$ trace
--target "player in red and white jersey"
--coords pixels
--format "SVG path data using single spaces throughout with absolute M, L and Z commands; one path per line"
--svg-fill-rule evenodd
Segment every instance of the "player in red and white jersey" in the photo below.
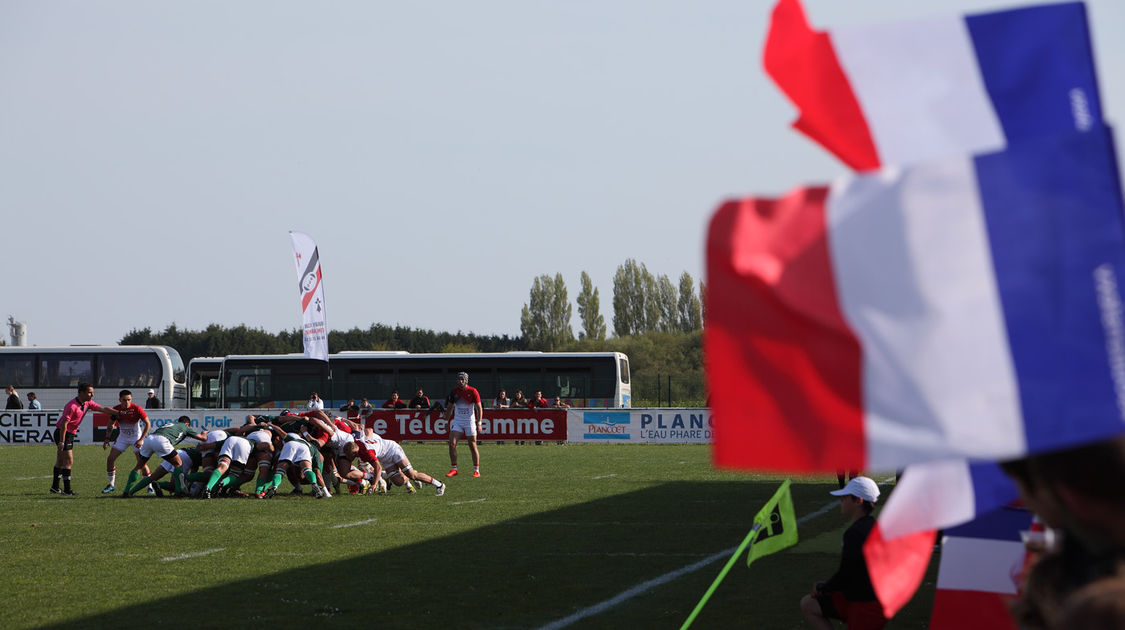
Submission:
M 477 443 L 477 436 L 480 431 L 483 412 L 480 394 L 476 389 L 468 385 L 468 374 L 460 371 L 457 376 L 458 384 L 448 398 L 449 404 L 445 413 L 445 420 L 450 420 L 449 431 L 449 452 L 451 468 L 445 477 L 452 477 L 458 475 L 457 454 L 457 441 L 463 437 L 468 441 L 474 469 L 472 477 L 480 477 L 479 454 Z
M 361 453 L 365 452 L 373 455 L 376 461 L 374 474 L 376 479 L 380 478 L 380 468 L 386 471 L 386 479 L 397 486 L 405 486 L 411 493 L 415 492 L 412 481 L 416 481 L 420 484 L 427 483 L 435 487 L 437 496 L 443 496 L 447 486 L 427 473 L 415 470 L 399 443 L 382 438 L 369 427 L 365 427 L 363 439 L 356 442 L 361 446 Z
M 107 436 L 103 444 L 103 450 L 113 444 L 106 461 L 107 485 L 101 492 L 107 494 L 115 491 L 116 472 L 115 461 L 131 445 L 135 452 L 140 449 L 143 441 L 151 429 L 151 424 L 144 409 L 132 402 L 132 393 L 128 390 L 120 390 L 119 395 L 119 404 L 114 407 L 115 412 L 112 417 L 116 426 L 116 436 L 113 435 L 112 427 L 107 427 Z M 130 485 L 142 476 L 151 474 L 146 464 L 143 469 L 131 473 L 127 486 Z

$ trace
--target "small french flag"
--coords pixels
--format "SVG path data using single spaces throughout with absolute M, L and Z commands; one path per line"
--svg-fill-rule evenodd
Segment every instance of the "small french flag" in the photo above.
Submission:
M 798 0 L 779 0 L 774 10 L 764 52 L 765 69 L 801 112 L 794 126 L 857 171 L 866 171 L 893 164 L 905 165 L 948 156 L 998 151 L 1041 135 L 1088 130 L 1101 124 L 1102 116 L 1085 6 L 1080 3 L 1045 5 L 989 13 L 820 31 L 813 31 Z
M 708 235 L 705 357 L 714 417 L 714 459 L 718 466 L 778 470 L 897 469 L 914 462 L 942 459 L 1000 460 L 1091 441 L 1125 431 L 1125 311 L 1119 287 L 1125 268 L 1125 240 L 1117 164 L 1109 128 L 1098 127 L 1089 131 L 1029 139 L 1018 147 L 973 158 L 958 157 L 845 178 L 832 187 L 803 188 L 781 199 L 740 199 L 723 204 L 713 217 Z

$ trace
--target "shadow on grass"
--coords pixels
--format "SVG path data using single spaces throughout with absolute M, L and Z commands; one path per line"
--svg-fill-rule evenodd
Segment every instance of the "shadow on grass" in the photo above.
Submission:
M 167 624 L 196 627 L 275 628 L 305 627 L 450 628 L 532 628 L 562 618 L 638 584 L 738 544 L 747 531 L 753 515 L 774 490 L 773 484 L 750 481 L 695 483 L 675 482 L 505 521 L 468 532 L 365 555 L 361 550 L 345 560 L 281 571 L 201 589 L 192 588 L 191 572 L 194 561 L 153 567 L 153 571 L 174 571 L 184 573 L 183 591 L 153 601 L 43 627 L 94 628 L 152 627 Z M 365 537 L 391 536 L 404 525 L 389 524 L 381 528 L 340 530 L 340 545 L 357 548 Z M 297 547 L 316 543 L 307 532 L 294 532 L 293 540 L 264 543 L 255 549 Z M 798 503 L 822 502 L 823 488 L 793 486 Z M 575 627 L 601 627 L 613 621 L 612 612 L 582 621 Z M 674 627 L 683 621 L 654 616 L 649 626 Z M 721 566 L 721 561 L 704 570 L 708 582 Z M 252 549 L 230 549 L 243 557 L 252 557 Z M 137 584 L 113 588 L 143 588 L 144 576 L 138 576 Z M 817 523 L 808 523 L 801 528 L 814 534 Z

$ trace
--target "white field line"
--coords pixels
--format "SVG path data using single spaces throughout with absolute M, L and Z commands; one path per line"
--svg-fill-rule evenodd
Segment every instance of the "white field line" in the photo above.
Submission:
M 42 479 L 51 479 L 54 477 L 50 475 L 43 476 L 23 477 L 17 477 L 13 479 L 16 481 L 22 481 Z
M 203 556 L 224 551 L 226 548 L 217 548 L 199 552 L 189 553 L 162 558 L 162 561 L 167 562 L 175 561 Z
M 596 476 L 592 478 L 593 480 L 597 480 L 615 477 L 617 476 L 616 472 L 611 474 L 604 475 L 598 476 Z
M 376 522 L 377 519 L 373 518 L 362 521 L 351 523 L 335 525 L 329 527 L 333 529 L 347 528 L 351 527 L 364 525 Z
M 571 625 L 576 622 L 591 616 L 599 614 L 651 589 L 703 568 L 715 562 L 729 557 L 738 548 L 737 546 L 720 551 L 697 562 L 639 584 L 613 597 L 581 610 L 569 616 L 541 626 L 538 630 L 557 630 Z M 834 501 L 813 512 L 797 519 L 798 524 L 806 522 L 826 513 L 839 505 L 838 501 Z M 894 478 L 887 478 L 883 483 L 888 482 Z
M 462 501 L 452 502 L 451 501 L 450 505 L 457 505 L 474 503 L 478 503 L 486 501 L 486 498 L 481 498 L 479 499 Z

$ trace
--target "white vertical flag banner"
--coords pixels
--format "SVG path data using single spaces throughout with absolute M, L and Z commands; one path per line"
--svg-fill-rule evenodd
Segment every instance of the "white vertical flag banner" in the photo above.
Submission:
M 328 361 L 328 346 L 322 274 L 317 247 L 311 237 L 302 232 L 290 231 L 298 277 L 302 314 L 304 353 L 306 357 Z

